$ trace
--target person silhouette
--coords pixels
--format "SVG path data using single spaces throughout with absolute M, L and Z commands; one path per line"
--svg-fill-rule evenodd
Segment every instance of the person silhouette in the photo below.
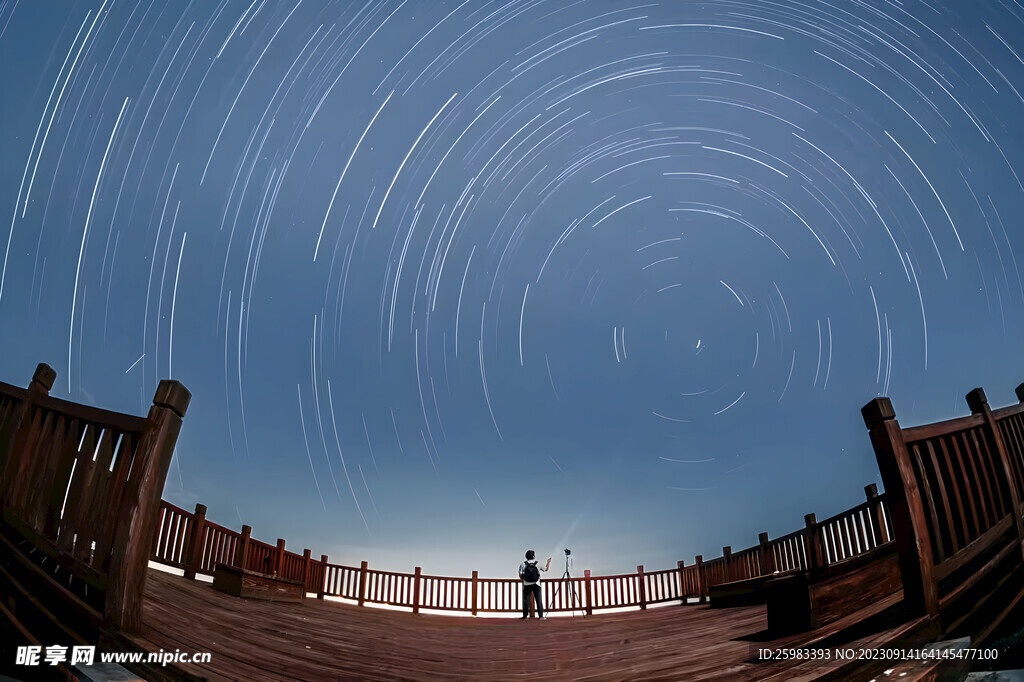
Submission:
M 537 614 L 539 618 L 544 619 L 542 590 L 540 584 L 540 571 L 549 571 L 551 558 L 549 557 L 545 566 L 540 568 L 536 559 L 534 550 L 528 550 L 525 554 L 525 561 L 519 566 L 519 576 L 523 583 L 523 612 L 522 619 L 528 618 L 530 609 L 530 597 L 533 596 L 536 602 Z

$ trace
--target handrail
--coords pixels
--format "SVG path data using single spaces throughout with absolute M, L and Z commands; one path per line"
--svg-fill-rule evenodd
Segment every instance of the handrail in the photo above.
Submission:
M 905 606 L 910 615 L 932 617 L 951 631 L 970 618 L 1004 599 L 1013 605 L 1024 596 L 1010 579 L 1019 568 L 1021 543 L 1024 539 L 1024 520 L 1021 516 L 1024 481 L 1024 441 L 1021 437 L 1021 406 L 992 411 L 983 388 L 975 388 L 965 396 L 972 415 L 925 426 L 902 428 L 889 398 L 875 398 L 862 408 L 884 485 L 889 492 Z M 977 636 L 982 640 L 1009 612 L 1004 608 Z M 1019 402 L 1024 404 L 1024 383 L 1015 389 Z M 971 589 L 985 579 L 985 590 Z
M 903 429 L 903 440 L 907 443 L 925 440 L 962 431 L 979 426 L 984 423 L 984 419 L 979 415 L 969 415 L 935 423 L 922 425 Z
M 191 394 L 177 382 L 161 381 L 147 417 L 121 414 L 48 396 L 56 372 L 41 363 L 27 389 L 0 382 L 0 498 L 4 529 L 33 545 L 40 557 L 60 567 L 62 577 L 76 580 L 77 599 L 87 598 L 102 607 L 104 626 L 127 632 L 141 628 L 141 604 L 146 558 L 182 569 L 187 577 L 214 574 L 221 564 L 297 581 L 319 598 L 338 597 L 356 602 L 445 611 L 503 613 L 519 611 L 523 605 L 519 579 L 425 575 L 419 566 L 411 574 L 330 563 L 326 554 L 315 560 L 307 548 L 301 555 L 286 549 L 284 538 L 272 545 L 253 538 L 249 525 L 237 531 L 206 520 L 206 506 L 198 504 L 193 513 L 158 498 Z M 889 398 L 875 398 L 861 410 L 888 493 L 879 495 L 874 484 L 865 487 L 865 501 L 823 520 L 807 513 L 803 527 L 773 540 L 761 532 L 757 544 L 734 552 L 726 545 L 721 556 L 648 573 L 641 564 L 634 573 L 546 580 L 542 585 L 547 611 L 585 611 L 707 600 L 714 594 L 755 590 L 778 574 L 805 572 L 810 583 L 860 569 L 897 556 L 907 612 L 937 616 L 955 609 L 967 610 L 956 623 L 985 605 L 971 595 L 984 577 L 998 594 L 1019 568 L 1018 548 L 1024 540 L 1024 383 L 1016 388 L 1019 404 L 992 410 L 982 388 L 966 394 L 971 415 L 909 428 L 900 427 Z M 1007 596 L 1010 607 L 1024 597 L 1022 592 Z
M 35 402 L 36 406 L 66 415 L 72 418 L 82 420 L 104 428 L 112 428 L 123 431 L 143 432 L 147 425 L 147 418 L 138 416 L 120 413 L 104 409 L 81 404 L 51 396 L 40 396 Z
M 992 417 L 998 421 L 1019 414 L 1024 414 L 1024 403 L 1019 403 L 999 408 L 995 408 L 991 410 Z
M 326 554 L 315 560 L 306 549 L 302 555 L 286 550 L 283 538 L 274 545 L 254 539 L 247 525 L 241 533 L 205 520 L 206 506 L 199 504 L 192 513 L 163 500 L 151 560 L 184 570 L 190 578 L 198 574 L 212 576 L 219 563 L 304 582 L 307 593 L 365 603 L 411 608 L 415 613 L 422 609 L 462 612 L 508 613 L 521 611 L 521 581 L 515 578 L 480 578 L 474 570 L 472 577 L 423 574 L 419 567 L 412 573 L 370 569 L 365 561 L 358 566 L 330 563 Z M 695 564 L 649 572 L 639 565 L 636 573 L 592 577 L 587 570 L 584 577 L 544 580 L 545 609 L 552 612 L 586 611 L 630 607 L 646 608 L 650 604 L 673 602 L 707 601 L 710 586 L 809 569 L 807 554 L 807 527 L 769 541 L 763 532 L 760 543 L 734 553 L 726 546 L 721 556 L 704 561 L 699 555 Z M 873 485 L 865 487 L 866 501 L 816 524 L 815 536 L 823 545 L 816 552 L 826 558 L 823 566 L 862 554 L 892 539 L 883 513 L 885 498 Z
M 734 552 L 727 545 L 720 556 L 706 560 L 699 555 L 691 566 L 679 561 L 676 568 L 646 573 L 640 565 L 636 573 L 606 576 L 591 576 L 543 582 L 545 599 L 549 611 L 593 610 L 628 607 L 645 608 L 652 603 L 708 601 L 713 587 L 748 581 L 741 589 L 759 589 L 755 581 L 798 571 L 820 576 L 825 568 L 831 574 L 857 563 L 851 559 L 878 557 L 891 550 L 906 554 L 916 549 L 895 543 L 897 529 L 907 525 L 905 508 L 897 511 L 905 517 L 893 521 L 890 506 L 906 500 L 879 493 L 874 483 L 865 488 L 865 501 L 818 522 L 814 514 L 806 514 L 804 527 L 772 540 L 761 532 L 758 544 Z M 936 471 L 934 483 L 923 479 L 922 488 L 931 523 L 913 531 L 918 534 L 933 532 L 922 577 L 934 582 L 930 565 L 936 566 L 935 576 L 962 564 L 973 556 L 964 546 L 980 537 L 1004 511 L 1016 507 L 1015 523 L 1022 538 L 1024 471 L 1024 385 L 1017 391 L 1022 404 L 991 410 L 979 388 L 967 396 L 972 415 L 930 424 L 901 429 L 901 448 Z M 355 600 L 360 604 L 373 603 L 447 611 L 514 612 L 521 609 L 520 581 L 512 578 L 480 579 L 474 570 L 472 577 L 422 575 L 420 567 L 412 574 L 369 569 L 365 561 L 358 568 L 329 564 L 325 555 L 319 561 L 285 551 L 283 539 L 275 547 L 249 539 L 249 568 L 272 566 L 276 575 L 304 578 L 308 591 Z M 977 489 L 960 483 L 954 474 L 969 471 L 982 473 Z M 884 401 L 873 408 L 884 419 L 892 419 L 892 407 Z M 864 413 L 878 454 L 870 414 Z M 214 565 L 201 565 L 196 571 L 213 571 Z M 928 597 L 930 610 L 936 609 L 934 597 Z M 1004 459 L 1000 473 L 996 455 Z M 165 503 L 166 508 L 180 514 L 179 509 Z M 893 473 L 883 468 L 883 478 Z
M 0 383 L 0 496 L 6 539 L 20 538 L 37 550 L 31 562 L 49 562 L 47 572 L 63 586 L 71 597 L 102 612 L 105 626 L 129 633 L 140 629 L 146 564 L 161 513 L 160 497 L 175 444 L 191 395 L 178 381 L 160 381 L 147 416 L 138 417 L 84 405 L 48 396 L 57 374 L 49 365 L 39 363 L 27 390 Z M 165 542 L 165 553 L 175 546 Z
M 0 395 L 6 395 L 20 400 L 28 397 L 28 389 L 3 382 L 0 382 Z

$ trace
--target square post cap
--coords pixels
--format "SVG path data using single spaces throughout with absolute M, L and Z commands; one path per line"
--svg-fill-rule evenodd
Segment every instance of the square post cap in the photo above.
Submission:
M 39 363 L 33 375 L 32 381 L 41 385 L 48 392 L 51 390 L 57 375 L 55 370 L 45 363 Z
M 895 419 L 895 411 L 889 398 L 885 397 L 874 398 L 861 409 L 862 416 L 867 427 L 869 429 L 882 422 Z
M 978 387 L 969 392 L 966 396 L 966 401 L 972 414 L 976 414 L 983 411 L 985 407 L 988 403 L 986 395 L 983 388 Z
M 178 381 L 165 379 L 160 381 L 153 399 L 153 404 L 157 406 L 167 407 L 173 411 L 180 419 L 184 417 L 190 403 L 191 397 L 191 393 Z

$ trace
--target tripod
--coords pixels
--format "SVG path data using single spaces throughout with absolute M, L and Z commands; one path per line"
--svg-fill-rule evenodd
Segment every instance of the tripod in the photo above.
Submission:
M 574 618 L 576 610 L 584 611 L 582 603 L 577 594 L 569 571 L 570 556 L 567 552 L 565 556 L 565 570 L 562 576 L 561 580 L 566 582 L 568 586 L 569 602 L 572 607 L 571 613 Z M 562 582 L 556 588 L 552 596 L 552 602 L 554 602 L 561 588 Z

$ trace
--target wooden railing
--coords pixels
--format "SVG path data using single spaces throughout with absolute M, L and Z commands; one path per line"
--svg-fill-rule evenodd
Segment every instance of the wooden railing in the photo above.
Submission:
M 1020 404 L 992 411 L 983 390 L 978 387 L 966 395 L 971 416 L 910 428 L 901 428 L 888 398 L 873 399 L 863 410 L 886 489 L 893 495 L 892 517 L 906 604 L 913 613 L 923 614 L 937 621 L 944 633 L 969 632 L 975 640 L 983 640 L 1024 597 L 1024 554 L 1024 525 L 1021 492 L 1024 487 L 1024 384 L 1016 389 Z
M 788 534 L 768 543 L 767 554 L 772 564 L 766 569 L 766 573 L 787 573 L 806 569 L 807 565 L 806 555 L 805 528 Z
M 2 513 L 0 552 L 14 558 L 5 570 L 20 577 L 13 582 L 27 581 L 71 604 L 91 623 L 130 632 L 141 624 L 141 596 L 162 488 L 190 395 L 178 382 L 161 380 L 148 415 L 143 418 L 85 406 L 48 396 L 57 373 L 45 364 L 38 365 L 28 390 L 0 383 L 0 502 Z M 30 604 L 39 605 L 46 595 L 22 595 Z
M 888 524 L 884 506 L 874 484 L 866 487 L 865 491 L 868 499 L 864 503 L 815 524 L 822 548 L 825 565 L 832 565 L 864 554 L 891 542 L 892 534 Z
M 199 574 L 212 576 L 218 563 L 252 570 L 303 582 L 308 593 L 372 604 L 406 607 L 416 612 L 422 609 L 476 613 L 508 613 L 522 611 L 521 580 L 500 578 L 458 577 L 424 575 L 419 567 L 411 574 L 369 569 L 365 561 L 358 567 L 329 563 L 326 554 L 315 560 L 307 548 L 301 556 L 286 550 L 283 538 L 274 546 L 251 538 L 251 526 L 243 526 L 240 533 L 206 521 L 206 506 L 198 504 L 193 514 L 165 501 L 161 505 L 158 532 L 154 540 L 152 560 L 184 570 L 189 578 Z M 676 568 L 647 573 L 641 565 L 635 573 L 607 576 L 591 576 L 590 571 L 569 580 L 544 580 L 545 611 L 591 613 L 595 610 L 630 607 L 646 609 L 648 605 L 669 602 L 707 601 L 710 586 L 805 570 L 809 546 L 828 565 L 842 562 L 891 541 L 884 496 L 872 485 L 866 487 L 866 502 L 815 525 L 811 514 L 804 529 L 770 541 L 766 532 L 760 535 L 758 544 L 735 553 L 725 546 L 722 556 L 705 562 L 700 555 L 692 566 L 679 561 Z
M 886 509 L 886 495 L 878 493 L 875 483 L 865 487 L 866 501 L 819 523 L 813 514 L 805 515 L 805 528 L 770 541 L 767 533 L 761 533 L 757 545 L 735 552 L 727 545 L 720 557 L 706 561 L 698 555 L 695 564 L 687 566 L 682 562 L 678 563 L 679 598 L 683 600 L 694 598 L 702 602 L 706 600 L 711 587 L 771 576 L 804 571 L 815 566 L 822 567 L 831 566 L 864 554 L 892 541 L 892 532 Z
M 865 487 L 865 502 L 821 521 L 806 514 L 803 528 L 774 540 L 761 532 L 756 545 L 734 552 L 727 545 L 720 556 L 706 561 L 700 556 L 689 566 L 680 560 L 675 569 L 647 573 L 641 565 L 634 574 L 595 577 L 588 570 L 582 578 L 543 582 L 546 606 L 551 612 L 636 607 L 643 609 L 652 603 L 707 601 L 711 589 L 790 574 L 839 575 L 847 564 L 860 566 L 893 550 L 901 552 L 901 572 L 911 606 L 932 613 L 948 612 L 951 626 L 961 624 L 977 609 L 955 610 L 952 605 L 977 584 L 984 571 L 1016 553 L 1010 538 L 1024 539 L 1020 490 L 1024 489 L 1024 407 L 1017 405 L 991 412 L 980 388 L 968 395 L 972 416 L 900 430 L 887 399 L 872 400 L 864 412 L 887 489 L 896 493 L 879 494 L 874 484 Z M 184 568 L 187 573 L 212 573 L 218 561 L 303 581 L 308 592 L 366 603 L 425 609 L 478 613 L 520 611 L 522 599 L 519 580 L 423 575 L 418 567 L 414 573 L 396 573 L 330 564 L 325 555 L 314 561 L 307 549 L 302 556 L 285 551 L 283 539 L 274 546 L 251 539 L 248 525 L 240 534 L 207 522 L 202 504 L 193 515 L 165 502 L 152 558 Z M 963 577 L 963 570 L 983 560 L 982 572 Z M 895 494 L 899 500 L 897 512 L 890 510 L 890 497 Z
M 183 569 L 187 576 L 211 575 L 221 563 L 301 582 L 309 593 L 370 604 L 473 613 L 517 612 L 522 608 L 520 580 L 424 575 L 419 567 L 407 574 L 329 563 L 328 557 L 288 551 L 282 538 L 272 545 L 252 538 L 251 526 L 235 531 L 208 521 L 204 504 L 190 512 L 158 499 L 190 395 L 178 382 L 162 381 L 146 419 L 120 414 L 48 397 L 56 373 L 40 364 L 27 390 L 0 383 L 0 549 L 17 562 L 3 561 L 3 575 L 42 581 L 56 593 L 79 600 L 79 614 L 113 630 L 131 631 L 139 627 L 146 558 Z M 841 586 L 874 576 L 867 567 L 899 567 L 899 581 L 886 589 L 901 590 L 908 610 L 941 622 L 943 632 L 967 632 L 981 641 L 1024 597 L 1024 412 L 1024 384 L 1017 389 L 1019 404 L 992 411 L 981 388 L 967 394 L 971 416 L 910 428 L 900 428 L 888 398 L 874 399 L 862 410 L 887 493 L 880 495 L 873 484 L 865 488 L 865 502 L 822 521 L 808 513 L 800 530 L 772 540 L 763 532 L 755 545 L 735 552 L 725 546 L 721 556 L 666 570 L 609 576 L 585 576 L 542 583 L 547 611 L 562 612 L 648 606 L 655 603 L 707 601 L 711 591 L 760 589 L 761 585 Z

